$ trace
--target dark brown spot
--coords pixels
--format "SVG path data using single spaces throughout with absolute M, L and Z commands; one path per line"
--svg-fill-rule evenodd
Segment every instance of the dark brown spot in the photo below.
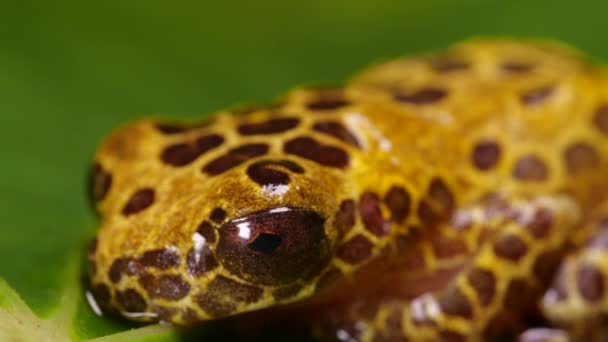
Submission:
M 207 289 L 208 293 L 217 297 L 228 297 L 232 300 L 238 303 L 253 303 L 258 301 L 261 297 L 263 293 L 263 289 L 256 287 L 240 283 L 226 277 L 220 275 L 211 281 Z
M 295 173 L 303 173 L 304 169 L 298 164 L 289 160 L 263 160 L 254 163 L 249 166 L 247 170 L 247 175 L 255 182 L 263 186 L 266 185 L 277 185 L 281 184 L 285 185 L 289 184 L 290 178 L 289 174 L 286 173 L 277 169 L 286 169 Z
M 608 105 L 601 105 L 596 111 L 593 120 L 594 124 L 599 130 L 602 134 L 607 135 L 608 135 Z
M 364 224 L 365 228 L 377 236 L 382 236 L 386 234 L 390 226 L 390 223 L 384 220 L 380 206 L 380 201 L 377 195 L 370 191 L 365 191 L 360 197 L 358 209 L 359 209 L 359 214 Z
M 216 259 L 211 251 L 207 245 L 202 246 L 204 247 L 198 248 L 193 248 L 188 252 L 187 259 L 187 265 L 188 273 L 194 277 L 198 277 L 207 272 L 214 269 L 219 265 Z
M 418 207 L 417 214 L 422 224 L 427 225 L 431 225 L 437 222 L 438 218 L 439 218 L 437 214 L 436 214 L 430 204 L 426 200 L 422 200 L 421 202 L 420 200 Z
M 569 146 L 564 152 L 564 157 L 568 171 L 570 174 L 575 174 L 586 169 L 590 169 L 598 167 L 600 162 L 600 158 L 598 152 L 594 147 L 586 143 L 580 142 Z
M 538 157 L 534 155 L 525 155 L 518 159 L 514 167 L 513 172 L 513 176 L 518 179 L 524 181 L 543 181 L 547 179 L 548 175 L 548 168 L 544 162 Z
M 275 300 L 280 301 L 295 296 L 302 289 L 302 285 L 297 284 L 284 287 L 279 288 L 273 291 L 272 295 Z
M 126 312 L 140 313 L 145 311 L 147 306 L 145 300 L 139 292 L 134 289 L 128 289 L 124 291 L 116 291 L 116 297 L 117 301 L 123 308 Z
M 562 252 L 559 250 L 549 250 L 540 254 L 537 258 L 533 266 L 533 271 L 537 278 L 540 280 L 541 284 L 549 284 L 555 275 L 560 263 L 562 259 Z
M 470 64 L 463 60 L 454 58 L 448 58 L 443 58 L 436 60 L 432 63 L 432 67 L 436 72 L 445 73 L 459 71 L 467 70 L 470 66 Z
M 239 165 L 245 161 L 266 154 L 269 150 L 269 145 L 253 143 L 252 144 L 248 144 L 232 149 L 225 154 L 211 161 L 203 167 L 203 172 L 204 172 L 210 175 L 218 175 L 234 167 Z
M 361 147 L 356 137 L 345 127 L 341 123 L 334 121 L 323 121 L 314 123 L 313 130 L 332 136 L 338 139 L 356 147 Z
M 336 110 L 343 107 L 350 105 L 350 101 L 346 99 L 342 91 L 338 89 L 325 89 L 317 91 L 317 97 L 313 99 L 306 103 L 306 107 L 310 110 L 315 111 L 327 111 Z
M 512 312 L 521 312 L 521 310 L 533 307 L 536 305 L 535 298 L 535 292 L 531 286 L 523 279 L 513 279 L 509 284 L 506 291 L 504 299 L 504 308 L 505 308 Z
M 471 158 L 474 165 L 477 168 L 484 171 L 491 169 L 496 166 L 499 160 L 501 155 L 501 151 L 500 147 L 497 142 L 490 140 L 482 140 L 474 146 Z
M 355 215 L 355 203 L 352 199 L 342 200 L 338 211 L 335 215 L 333 225 L 339 233 L 341 237 L 347 234 L 354 225 L 356 220 Z
M 521 62 L 509 61 L 511 62 L 505 62 L 500 65 L 501 70 L 512 73 L 526 73 L 532 70 L 534 66 L 535 65 L 531 63 Z
M 135 192 L 130 198 L 126 204 L 123 208 L 122 213 L 123 215 L 128 216 L 139 212 L 143 210 L 152 205 L 155 199 L 155 193 L 154 189 L 150 188 L 142 188 Z
M 479 268 L 475 268 L 468 272 L 467 278 L 470 284 L 475 290 L 479 299 L 480 303 L 485 306 L 490 304 L 494 296 L 496 289 L 496 279 L 493 272 L 483 269 Z
M 214 317 L 221 317 L 226 316 L 233 312 L 236 308 L 236 304 L 230 302 L 222 301 L 210 294 L 206 293 L 202 293 L 195 298 L 198 305 L 208 314 Z
M 530 222 L 527 222 L 527 228 L 530 232 L 532 236 L 538 239 L 545 238 L 549 233 L 552 225 L 553 217 L 551 211 L 545 208 L 541 208 L 535 212 L 534 216 Z
M 364 236 L 359 234 L 354 237 L 341 246 L 338 250 L 337 255 L 339 258 L 351 264 L 356 264 L 368 259 L 371 255 L 373 244 Z
M 454 198 L 448 187 L 446 185 L 440 178 L 436 178 L 431 181 L 428 193 L 430 198 L 442 206 L 443 214 L 453 210 L 454 206 Z
M 441 100 L 447 95 L 447 91 L 443 89 L 438 88 L 428 87 L 409 94 L 399 93 L 395 94 L 394 98 L 399 101 L 416 105 L 424 105 L 434 103 Z
M 157 306 L 152 309 L 157 313 L 159 320 L 166 322 L 170 322 L 172 321 L 174 316 L 178 313 L 178 310 L 174 308 L 170 307 L 165 307 Z
M 188 129 L 184 126 L 179 124 L 173 123 L 156 123 L 155 127 L 156 126 L 157 130 L 164 134 L 169 135 L 185 132 Z
M 570 341 L 568 334 L 564 331 L 560 329 L 550 328 L 531 328 L 520 334 L 517 340 L 519 342 L 545 342 L 558 341 Z
M 186 165 L 192 162 L 205 153 L 219 146 L 224 142 L 224 138 L 222 136 L 215 134 L 210 135 L 205 135 L 197 138 L 195 142 L 173 144 L 164 149 L 161 154 L 161 160 L 166 164 L 177 167 Z
M 442 259 L 452 258 L 461 255 L 466 254 L 468 251 L 465 241 L 461 239 L 455 238 L 450 238 L 443 236 L 438 235 L 434 235 L 432 239 L 432 244 L 433 250 L 437 258 Z
M 263 122 L 257 123 L 251 123 L 243 124 L 238 127 L 238 132 L 242 135 L 247 136 L 252 135 L 275 134 L 284 132 L 292 129 L 296 127 L 299 123 L 299 118 L 275 118 Z
M 515 235 L 510 234 L 504 236 L 500 238 L 494 242 L 494 251 L 497 256 L 514 261 L 517 261 L 525 255 L 527 251 L 527 246 L 519 237 Z
M 309 137 L 298 137 L 286 142 L 283 148 L 284 152 L 298 156 L 307 159 L 311 160 L 323 165 L 338 168 L 343 168 L 347 166 L 349 162 L 349 157 L 346 151 L 337 147 L 328 145 L 324 145 Z
M 143 254 L 139 259 L 139 261 L 143 266 L 150 267 L 155 267 L 161 269 L 166 269 L 179 266 L 180 262 L 179 254 L 176 250 L 170 249 L 164 248 L 166 249 L 160 249 L 148 251 Z
M 342 276 L 342 272 L 338 269 L 332 266 L 332 267 L 321 276 L 317 282 L 315 289 L 316 293 L 330 287 L 336 283 Z
M 106 170 L 97 162 L 95 162 L 92 167 L 90 172 L 89 181 L 89 187 L 91 196 L 93 203 L 103 200 L 109 191 L 112 183 L 112 175 Z
M 203 221 L 199 226 L 197 230 L 197 232 L 205 238 L 205 242 L 208 243 L 212 243 L 216 241 L 216 232 L 212 225 L 208 222 L 207 221 Z
M 457 286 L 451 286 L 442 293 L 438 299 L 438 302 L 443 312 L 449 315 L 459 316 L 466 318 L 472 318 L 472 310 L 471 306 L 466 297 Z
M 103 306 L 109 304 L 111 294 L 109 289 L 106 285 L 102 283 L 99 283 L 92 286 L 91 291 L 97 303 Z
M 220 208 L 216 208 L 211 212 L 210 219 L 213 221 L 219 224 L 221 224 L 224 220 L 226 216 L 226 211 Z
M 178 300 L 186 296 L 190 290 L 190 285 L 185 281 L 184 281 L 180 275 L 162 275 L 158 277 L 148 274 L 144 274 L 139 278 L 139 282 L 152 298 L 160 298 L 170 300 Z
M 443 342 L 465 342 L 467 339 L 461 334 L 457 332 L 453 331 L 444 330 L 440 332 L 440 341 Z
M 577 276 L 577 283 L 578 289 L 582 297 L 586 300 L 590 302 L 596 302 L 601 300 L 604 294 L 604 279 L 603 275 L 594 265 L 590 264 L 584 264 L 579 268 Z
M 545 86 L 532 89 L 525 92 L 521 95 L 520 99 L 523 104 L 528 105 L 536 105 L 540 104 L 553 94 L 554 90 L 554 87 L 550 85 L 551 86 Z
M 384 201 L 389 209 L 391 213 L 391 221 L 398 223 L 402 223 L 406 219 L 410 212 L 411 200 L 409 193 L 403 188 L 399 186 L 392 186 L 388 191 L 385 196 Z
M 112 264 L 108 272 L 108 276 L 110 280 L 114 283 L 118 283 L 119 282 L 121 278 L 123 273 L 126 271 L 128 260 L 127 258 L 117 258 Z

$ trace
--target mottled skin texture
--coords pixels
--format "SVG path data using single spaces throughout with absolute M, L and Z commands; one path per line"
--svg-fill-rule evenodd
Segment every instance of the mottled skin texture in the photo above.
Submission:
M 314 310 L 316 331 L 323 336 L 341 340 L 392 341 L 414 340 L 475 341 L 528 331 L 519 337 L 525 341 L 605 338 L 608 301 L 604 289 L 608 267 L 608 139 L 608 78 L 603 70 L 588 64 L 570 50 L 553 44 L 506 41 L 474 41 L 461 44 L 441 53 L 397 60 L 369 68 L 340 89 L 295 89 L 274 106 L 234 112 L 219 112 L 209 124 L 174 125 L 146 119 L 125 126 L 107 138 L 96 152 L 91 187 L 103 224 L 90 251 L 92 292 L 103 305 L 133 319 L 170 321 L 182 325 L 295 302 L 293 311 Z

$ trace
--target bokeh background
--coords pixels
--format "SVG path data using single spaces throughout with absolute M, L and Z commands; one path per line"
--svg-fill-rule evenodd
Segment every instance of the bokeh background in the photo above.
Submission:
M 75 257 L 94 233 L 97 222 L 86 202 L 85 178 L 90 156 L 99 140 L 113 128 L 129 120 L 146 115 L 182 118 L 200 116 L 234 104 L 268 101 L 295 85 L 306 83 L 338 83 L 360 68 L 375 61 L 418 51 L 444 47 L 458 40 L 475 36 L 509 36 L 560 39 L 602 59 L 608 58 L 608 2 L 585 0 L 457 0 L 391 1 L 387 0 L 227 1 L 144 1 L 107 0 L 103 1 L 37 1 L 9 2 L 0 6 L 0 273 L 41 316 L 47 315 L 55 307 L 64 282 L 65 261 Z M 75 336 L 93 337 L 125 329 L 128 325 L 94 317 L 82 303 L 75 325 Z

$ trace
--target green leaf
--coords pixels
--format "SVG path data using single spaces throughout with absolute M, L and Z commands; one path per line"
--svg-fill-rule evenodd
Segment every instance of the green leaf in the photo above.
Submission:
M 99 224 L 86 203 L 85 178 L 91 156 L 99 140 L 117 126 L 141 116 L 154 114 L 174 118 L 194 118 L 234 104 L 269 101 L 295 85 L 306 83 L 338 83 L 369 63 L 408 53 L 445 46 L 454 41 L 480 35 L 522 36 L 564 40 L 595 56 L 608 57 L 607 26 L 602 24 L 608 11 L 608 1 L 535 0 L 392 1 L 386 0 L 231 1 L 72 1 L 7 2 L 0 12 L 0 157 L 0 327 L 0 341 L 77 340 L 106 341 L 182 341 L 203 339 L 213 323 L 189 332 L 166 326 L 140 326 L 114 318 L 95 315 L 86 304 L 82 267 L 82 252 Z

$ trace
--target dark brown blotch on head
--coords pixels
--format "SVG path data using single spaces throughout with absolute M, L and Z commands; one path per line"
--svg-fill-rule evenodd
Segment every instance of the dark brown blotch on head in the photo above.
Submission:
M 366 229 L 377 236 L 382 236 L 386 234 L 391 224 L 383 218 L 380 205 L 381 203 L 377 194 L 370 191 L 365 191 L 360 198 L 358 208 L 360 217 L 363 222 Z
M 562 260 L 563 253 L 559 250 L 552 250 L 554 249 L 545 251 L 538 256 L 534 263 L 533 267 L 533 271 L 535 275 L 539 280 L 543 284 L 549 284 L 553 278 Z
M 435 103 L 443 99 L 447 95 L 447 91 L 444 89 L 431 87 L 427 87 L 412 93 L 397 93 L 393 96 L 397 101 L 417 105 L 425 105 Z
M 453 210 L 455 205 L 455 201 L 452 193 L 447 186 L 444 181 L 440 178 L 434 178 L 431 183 L 429 187 L 428 194 L 430 198 L 440 205 L 444 215 Z
M 147 208 L 152 205 L 155 199 L 155 193 L 154 189 L 150 188 L 143 188 L 136 191 L 130 198 L 122 210 L 122 214 L 125 216 L 135 214 Z
M 109 279 L 115 284 L 119 282 L 122 276 L 122 274 L 126 272 L 127 265 L 130 259 L 126 258 L 118 258 L 113 262 L 109 269 L 108 274 Z
M 219 275 L 210 282 L 207 288 L 208 293 L 218 298 L 227 297 L 237 303 L 248 303 L 246 304 L 257 302 L 261 297 L 263 293 L 262 289 L 251 285 L 243 284 L 226 277 Z
M 356 218 L 355 215 L 355 209 L 356 211 L 355 203 L 352 199 L 348 199 L 342 201 L 339 208 L 334 217 L 333 225 L 339 233 L 340 236 L 344 236 L 351 230 L 355 223 Z
M 225 154 L 211 161 L 202 168 L 203 172 L 212 175 L 217 175 L 241 164 L 247 160 L 264 155 L 269 152 L 269 146 L 265 144 L 255 143 L 247 144 L 232 149 Z
M 258 123 L 250 123 L 242 124 L 238 126 L 238 131 L 240 134 L 245 136 L 254 135 L 275 134 L 285 132 L 294 128 L 298 126 L 300 120 L 297 118 L 288 117 L 290 118 L 278 118 L 270 119 L 266 121 Z
M 160 122 L 155 124 L 156 129 L 162 133 L 168 135 L 170 135 L 185 132 L 188 128 L 183 125 L 182 125 L 175 123 L 162 123 Z
M 533 237 L 540 239 L 545 238 L 549 234 L 552 224 L 553 220 L 553 216 L 550 210 L 545 208 L 541 208 L 535 212 L 533 218 L 528 222 L 526 227 Z
M 534 63 L 524 62 L 508 61 L 501 64 L 500 67 L 501 70 L 511 73 L 524 73 L 531 72 L 534 67 Z
M 593 122 L 596 127 L 602 134 L 607 135 L 608 135 L 608 104 L 605 104 L 596 109 L 593 119 Z
M 150 274 L 144 274 L 139 279 L 140 285 L 144 288 L 151 298 L 160 298 L 168 300 L 179 300 L 189 294 L 190 286 L 180 275 L 174 274 L 167 274 L 156 277 Z
M 524 181 L 530 181 L 534 182 L 543 181 L 548 178 L 549 171 L 547 166 L 544 161 L 535 155 L 530 154 L 520 157 L 517 161 L 513 169 L 513 176 L 517 179 Z
M 438 299 L 438 302 L 443 312 L 449 315 L 458 316 L 465 318 L 472 318 L 472 309 L 471 305 L 466 297 L 462 292 L 457 286 L 451 286 L 442 293 L 441 294 Z
M 117 302 L 121 305 L 124 311 L 134 313 L 140 313 L 145 311 L 147 307 L 145 299 L 143 297 L 137 290 L 129 288 L 124 291 L 117 291 L 115 292 Z
M 298 164 L 289 160 L 263 160 L 251 164 L 247 169 L 247 175 L 255 182 L 263 186 L 266 185 L 277 185 L 281 184 L 285 185 L 289 184 L 290 178 L 289 174 L 280 170 L 283 169 L 299 174 L 304 172 L 304 169 Z
M 513 279 L 508 286 L 505 294 L 503 307 L 514 313 L 520 313 L 525 312 L 526 309 L 530 309 L 536 306 L 536 298 L 538 294 L 536 290 L 524 279 Z
M 592 264 L 588 263 L 580 266 L 577 275 L 577 286 L 582 298 L 590 302 L 599 302 L 603 298 L 605 289 L 605 283 L 604 276 L 598 268 Z
M 272 295 L 275 300 L 279 301 L 290 298 L 298 294 L 301 289 L 302 289 L 302 285 L 298 284 L 288 286 L 279 288 L 273 291 Z
M 306 107 L 310 110 L 315 111 L 330 111 L 339 109 L 346 106 L 350 105 L 350 101 L 347 99 L 342 91 L 338 89 L 325 89 L 317 91 L 316 97 L 310 100 L 306 103 Z
M 89 181 L 90 196 L 91 196 L 93 203 L 103 200 L 109 191 L 112 183 L 112 175 L 108 171 L 104 169 L 100 163 L 95 162 L 90 170 Z
M 109 289 L 108 286 L 102 283 L 97 283 L 91 287 L 91 292 L 93 295 L 97 303 L 103 306 L 105 306 L 109 304 L 111 294 Z
M 521 102 L 526 105 L 538 105 L 542 103 L 550 97 L 554 92 L 554 86 L 550 85 L 531 89 L 523 93 L 520 98 Z
M 188 253 L 186 263 L 187 261 L 187 265 L 188 273 L 194 277 L 198 277 L 209 271 L 215 269 L 219 264 L 216 259 L 212 252 L 205 244 L 202 248 L 192 248 Z
M 336 121 L 321 121 L 314 124 L 313 129 L 314 130 L 334 137 L 349 144 L 359 148 L 361 147 L 356 137 L 344 126 L 340 123 Z
M 387 191 L 384 198 L 384 202 L 389 209 L 391 213 L 391 221 L 398 223 L 402 223 L 406 219 L 410 212 L 411 202 L 411 198 L 409 194 L 403 187 L 394 185 Z
M 467 278 L 470 285 L 474 288 L 479 300 L 482 305 L 486 306 L 490 304 L 495 294 L 496 288 L 496 280 L 495 276 L 493 272 L 485 269 L 479 268 L 475 268 L 468 272 Z
M 346 151 L 338 147 L 328 145 L 324 145 L 312 138 L 308 137 L 298 137 L 286 142 L 283 147 L 284 152 L 317 162 L 321 165 L 338 168 L 345 168 L 349 162 L 349 156 Z
M 450 237 L 442 236 L 440 234 L 436 234 L 432 238 L 432 247 L 435 254 L 437 258 L 441 259 L 445 259 L 452 258 L 457 256 L 466 254 L 468 251 L 465 241 L 462 239 Z
M 197 230 L 197 232 L 205 238 L 205 242 L 208 243 L 212 243 L 216 241 L 216 233 L 215 229 L 209 222 L 205 221 L 203 221 L 199 226 Z
M 352 264 L 356 264 L 368 259 L 371 255 L 373 244 L 364 236 L 360 234 L 355 236 L 351 239 L 345 243 L 338 249 L 337 256 L 348 263 Z
M 161 154 L 161 159 L 165 164 L 177 167 L 186 165 L 192 162 L 205 153 L 219 146 L 224 142 L 224 138 L 222 136 L 215 134 L 210 135 L 205 135 L 198 138 L 193 142 L 173 144 L 164 149 Z
M 480 141 L 474 146 L 471 157 L 473 163 L 476 168 L 483 171 L 489 170 L 495 167 L 500 159 L 501 155 L 501 151 L 500 147 L 496 141 L 485 139 Z
M 139 259 L 139 262 L 144 266 L 149 267 L 153 267 L 164 270 L 174 267 L 178 267 L 180 263 L 180 258 L 178 252 L 175 250 L 166 248 L 164 249 L 160 249 L 148 251 L 144 253 Z
M 528 249 L 525 243 L 518 236 L 511 234 L 502 237 L 495 241 L 493 246 L 495 254 L 500 257 L 506 259 L 510 260 L 515 262 L 520 260 L 526 253 Z
M 199 307 L 208 314 L 214 317 L 221 317 L 226 316 L 233 312 L 236 308 L 236 305 L 234 303 L 221 300 L 211 294 L 204 292 L 195 297 L 195 300 Z
M 571 144 L 564 152 L 564 158 L 569 174 L 575 174 L 584 170 L 596 168 L 599 166 L 600 160 L 598 151 L 590 144 L 582 142 Z
M 210 217 L 210 219 L 216 223 L 220 224 L 221 223 L 223 222 L 226 216 L 226 211 L 221 208 L 216 208 L 211 212 Z
M 427 200 L 421 200 L 418 205 L 417 214 L 422 224 L 427 225 L 431 225 L 437 222 L 439 218 L 439 216 L 433 209 L 430 204 Z

